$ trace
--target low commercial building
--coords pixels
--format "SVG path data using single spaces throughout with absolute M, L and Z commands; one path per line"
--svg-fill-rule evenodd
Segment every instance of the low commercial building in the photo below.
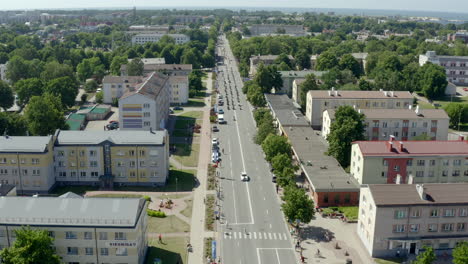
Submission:
M 169 76 L 188 76 L 192 71 L 192 65 L 190 64 L 144 64 L 144 68 L 143 73 L 145 75 L 149 74 L 153 72 L 159 72 L 165 74 Z M 121 72 L 121 76 L 127 76 L 128 74 L 127 69 L 127 65 L 122 65 L 120 70 Z
M 421 67 L 428 62 L 444 67 L 446 72 L 448 82 L 451 82 L 456 85 L 468 85 L 468 56 L 449 56 L 437 55 L 435 51 L 427 51 L 426 54 L 419 55 L 419 63 Z
M 326 72 L 322 71 L 316 71 L 304 70 L 302 71 L 279 71 L 280 74 L 283 81 L 283 85 L 281 89 L 277 91 L 274 92 L 277 93 L 285 93 L 289 95 L 293 94 L 293 84 L 294 80 L 299 79 L 305 79 L 307 75 L 311 74 L 315 74 L 316 79 L 320 79 L 320 77 Z
M 338 91 L 333 88 L 330 90 L 313 90 L 308 92 L 306 106 L 306 118 L 314 129 L 321 129 L 324 111 L 330 109 L 335 109 L 343 105 L 354 106 L 359 109 L 408 109 L 413 103 L 413 97 L 410 92 L 406 91 L 363 91 Z
M 432 247 L 437 255 L 447 254 L 451 256 L 451 251 L 459 242 L 465 242 L 468 238 L 467 226 L 468 208 L 468 183 L 460 184 L 432 184 L 416 185 L 412 184 L 390 185 L 368 185 L 361 188 L 357 233 L 368 252 L 373 257 L 389 257 L 411 255 L 416 255 L 422 252 L 424 246 Z
M 387 140 L 392 136 L 397 140 L 414 140 L 419 138 L 423 139 L 440 140 L 448 140 L 449 117 L 443 109 L 420 109 L 417 107 L 414 109 L 360 109 L 356 110 L 365 115 L 365 129 L 364 134 L 367 140 Z M 329 109 L 324 111 L 322 125 L 322 135 L 325 139 L 330 132 L 331 125 L 335 120 L 335 109 Z
M 257 69 L 260 64 L 267 66 L 276 63 L 274 62 L 278 59 L 279 55 L 255 55 L 250 58 L 250 66 L 249 75 L 251 76 L 255 76 Z M 290 55 L 288 55 L 289 60 L 294 63 L 294 57 Z
M 424 183 L 441 183 L 468 182 L 468 141 L 462 139 L 451 141 L 399 141 L 392 138 L 387 141 L 360 141 L 354 142 L 352 146 L 351 163 L 350 171 L 352 176 L 361 184 Z
M 132 87 L 136 86 L 137 84 L 142 82 L 144 76 L 116 76 L 108 75 L 104 77 L 102 82 L 103 86 L 103 102 L 107 104 L 112 104 L 115 100 L 120 98 L 126 91 Z
M 28 226 L 34 229 L 45 230 L 54 238 L 53 247 L 64 263 L 105 263 L 140 264 L 144 263 L 148 244 L 146 237 L 147 222 L 146 203 L 145 199 L 129 198 L 83 198 L 76 195 L 69 195 L 65 197 L 2 197 L 0 215 L 0 248 L 11 247 L 16 239 L 14 231 L 24 226 Z
M 182 34 L 169 34 L 151 33 L 145 34 L 147 33 L 143 34 L 139 34 L 132 36 L 132 38 L 131 42 L 135 45 L 135 44 L 142 45 L 148 42 L 158 42 L 165 36 L 169 36 L 167 37 L 173 38 L 176 44 L 184 44 L 190 41 L 190 37 L 186 35 Z
M 159 72 L 153 72 L 140 83 L 125 93 L 119 100 L 119 112 L 120 130 L 155 130 L 164 129 L 168 120 L 169 113 L 170 97 L 169 77 Z

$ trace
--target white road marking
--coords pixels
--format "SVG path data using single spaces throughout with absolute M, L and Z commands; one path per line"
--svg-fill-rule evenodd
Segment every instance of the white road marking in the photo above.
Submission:
M 269 214 L 269 210 L 267 208 L 266 213 Z
M 272 224 L 270 223 L 269 227 L 270 225 L 270 229 L 272 229 Z
M 266 200 L 266 197 L 264 197 L 264 200 Z
M 237 236 L 236 232 L 233 232 L 234 238 L 235 240 L 237 237 Z
M 239 239 L 242 239 L 242 232 L 238 232 Z
M 276 234 L 277 233 L 273 233 L 273 237 L 275 241 L 277 239 Z
M 264 231 L 263 235 L 264 233 L 264 239 L 267 239 L 267 235 Z
M 275 250 L 277 258 L 279 264 L 281 263 L 279 256 L 278 250 Z
M 256 232 L 253 232 L 253 235 L 254 239 L 258 239 L 257 238 Z
M 272 234 L 270 233 L 268 233 L 268 236 L 271 241 L 272 238 Z
M 263 233 L 259 232 L 259 239 L 262 239 L 262 234 Z

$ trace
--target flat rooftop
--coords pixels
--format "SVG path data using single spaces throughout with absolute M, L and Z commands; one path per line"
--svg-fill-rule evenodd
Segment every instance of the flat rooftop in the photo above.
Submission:
M 415 109 L 359 109 L 360 113 L 364 114 L 366 118 L 371 119 L 432 119 L 450 119 L 446 112 L 442 109 L 419 109 L 417 113 Z M 333 119 L 335 114 L 335 109 L 328 109 L 329 116 Z
M 310 127 L 309 123 L 307 122 L 302 113 L 298 108 L 288 96 L 284 94 L 265 94 L 266 101 L 272 112 L 274 117 L 279 120 L 280 124 L 284 127 L 289 126 L 303 126 Z
M 335 90 L 312 90 L 308 92 L 312 97 L 312 99 L 372 99 L 414 99 L 410 92 L 406 91 L 365 91 Z
M 313 188 L 316 192 L 351 191 L 359 192 L 359 185 L 354 178 L 345 172 L 336 159 L 325 154 L 328 148 L 325 143 L 322 142 L 321 136 L 316 134 L 317 132 L 309 127 L 289 127 L 284 131 L 288 138 L 296 155 L 300 158 L 301 166 Z
M 59 131 L 57 135 L 56 145 L 97 145 L 107 141 L 111 142 L 117 145 L 163 145 L 165 138 L 167 132 L 165 130 L 161 131 L 160 130 L 149 132 L 151 131 L 130 131 L 122 130 L 98 131 L 84 130 L 86 131 Z
M 77 198 L 55 197 L 0 197 L 0 224 L 15 225 L 50 226 L 79 226 L 102 227 L 131 227 L 135 226 L 141 213 L 144 208 L 145 200 L 136 198 Z
M 40 152 L 41 154 L 47 150 L 47 145 L 51 140 L 52 136 L 0 136 L 0 152 L 7 152 L 36 153 Z

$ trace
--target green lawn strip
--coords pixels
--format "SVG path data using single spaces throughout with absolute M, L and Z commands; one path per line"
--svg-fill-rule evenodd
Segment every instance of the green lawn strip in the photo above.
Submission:
M 180 263 L 187 264 L 187 247 L 186 249 L 187 242 L 187 238 L 181 237 L 172 237 L 164 238 L 163 236 L 163 242 L 162 244 L 158 242 L 158 238 L 154 238 L 149 241 L 149 246 L 145 264 L 154 264 L 155 257 L 156 258 L 160 259 L 162 264 L 169 263 Z
M 176 129 L 172 131 L 171 136 L 176 137 L 190 137 L 194 134 L 192 132 L 184 129 L 183 130 L 181 129 Z
M 186 208 L 180 212 L 183 215 L 189 218 L 191 218 L 193 207 L 193 201 L 191 198 L 189 199 L 184 200 L 185 204 L 186 202 Z
M 208 166 L 208 171 L 207 186 L 207 190 L 215 190 L 216 186 L 216 168 L 214 168 L 211 164 L 209 165 Z
M 198 161 L 200 146 L 200 144 L 194 144 L 190 145 L 184 144 L 174 144 L 176 148 L 176 150 L 172 155 L 173 157 L 183 165 L 189 167 L 195 167 L 198 165 Z
M 178 120 L 180 118 L 185 118 L 198 119 L 202 119 L 203 117 L 203 111 L 189 111 L 177 116 Z
M 358 215 L 359 209 L 357 206 L 351 206 L 347 207 L 338 207 L 338 210 L 344 214 L 348 221 L 354 221 L 358 219 Z
M 206 202 L 205 222 L 205 229 L 209 231 L 215 231 L 215 212 L 214 214 L 215 206 L 215 196 L 213 195 L 207 195 L 205 200 Z
M 205 105 L 204 99 L 196 99 L 193 98 L 189 99 L 187 104 L 186 105 L 186 106 L 195 107 L 204 107 Z
M 378 264 L 398 264 L 402 263 L 407 259 L 403 258 L 387 258 L 389 259 L 374 258 L 374 261 Z
M 176 192 L 174 191 L 183 192 L 192 192 L 195 182 L 196 170 L 180 170 L 171 168 L 169 172 L 169 176 L 165 186 L 159 186 L 155 187 L 149 186 L 118 186 L 114 187 L 114 191 L 124 191 L 147 192 Z M 177 185 L 176 182 L 176 177 L 177 179 Z
M 147 232 L 152 233 L 173 233 L 186 232 L 190 232 L 190 225 L 185 222 L 176 216 L 174 215 L 170 215 L 164 218 L 152 217 L 148 216 L 148 227 Z
M 177 118 L 177 119 L 174 126 L 175 129 L 186 129 L 195 125 L 196 124 L 196 120 L 194 119 L 181 119 Z
M 212 254 L 212 244 L 213 238 L 204 238 L 204 259 L 211 258 Z

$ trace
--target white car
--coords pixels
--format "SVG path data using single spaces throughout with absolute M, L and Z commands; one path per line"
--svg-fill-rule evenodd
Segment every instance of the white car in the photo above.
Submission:
M 213 152 L 212 157 L 212 162 L 215 163 L 220 161 L 220 159 L 219 152 Z
M 213 138 L 212 141 L 212 145 L 218 145 L 219 143 L 218 139 L 217 138 Z
M 240 176 L 241 177 L 241 181 L 249 181 L 250 179 L 246 172 L 242 172 Z

